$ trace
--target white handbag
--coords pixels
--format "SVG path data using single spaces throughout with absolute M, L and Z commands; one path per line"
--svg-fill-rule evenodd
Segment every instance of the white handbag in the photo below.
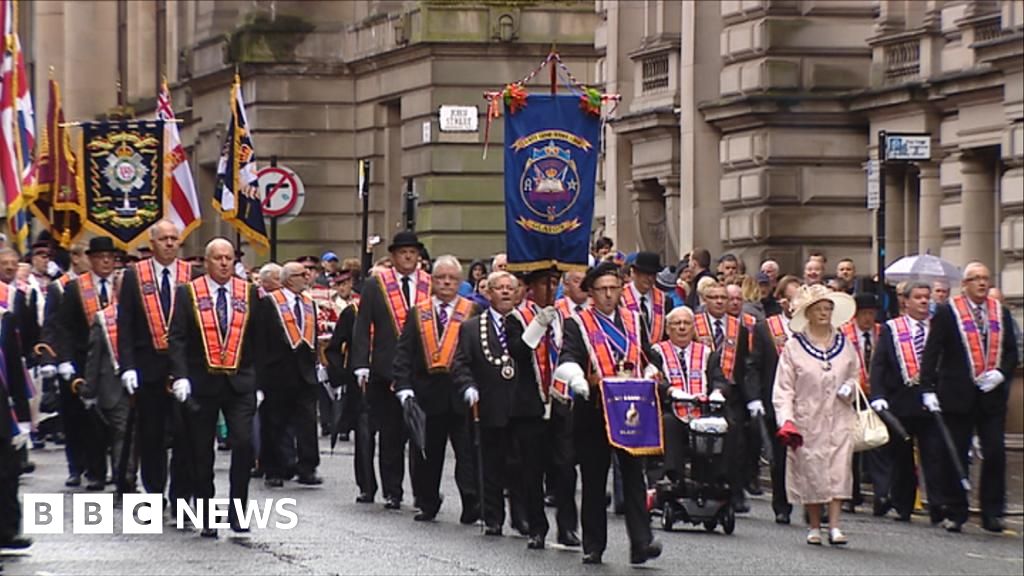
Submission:
M 871 408 L 863 391 L 859 386 L 855 386 L 856 392 L 854 407 L 856 412 L 857 418 L 853 426 L 854 442 L 854 452 L 861 452 L 883 446 L 889 442 L 889 433 L 887 427 L 875 411 Z

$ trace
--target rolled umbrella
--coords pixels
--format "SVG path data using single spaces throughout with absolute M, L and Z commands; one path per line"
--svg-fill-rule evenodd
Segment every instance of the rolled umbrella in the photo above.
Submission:
M 909 442 L 911 438 L 897 417 L 888 410 L 881 410 L 876 412 L 884 423 L 888 426 L 893 435 L 898 437 L 905 442 Z
M 132 453 L 132 448 L 136 416 L 136 400 L 134 395 L 129 397 L 129 410 L 126 423 L 125 435 L 120 455 L 119 456 L 116 481 L 117 490 L 121 494 L 127 493 L 130 486 L 127 476 L 128 472 L 129 460 Z
M 768 430 L 764 415 L 758 414 L 754 419 L 758 428 L 760 435 L 763 448 L 762 453 L 769 465 L 772 465 L 774 457 L 772 438 Z
M 483 471 L 481 429 L 479 411 L 479 402 L 473 404 L 472 409 L 472 415 L 474 438 L 474 446 L 476 454 L 478 493 L 478 503 L 481 521 L 480 522 L 481 531 L 483 531 L 485 526 L 484 501 L 484 475 Z
M 356 423 L 357 449 L 356 456 L 359 460 L 359 470 L 361 487 L 373 486 L 375 482 L 373 464 L 373 435 L 369 415 L 370 408 L 366 397 L 367 393 L 366 384 L 359 386 L 360 394 L 358 414 Z
M 947 261 L 930 254 L 905 256 L 893 263 L 885 269 L 885 278 L 888 283 L 893 284 L 905 281 L 920 281 L 929 282 L 941 281 L 949 283 L 954 283 L 960 279 L 960 271 L 958 267 Z
M 426 418 L 425 414 L 414 397 L 406 399 L 402 406 L 405 424 L 411 441 L 413 446 L 420 452 L 420 456 L 425 459 L 425 433 Z
M 935 417 L 936 423 L 953 464 L 960 480 L 960 484 L 966 494 L 970 492 L 970 484 L 968 476 L 964 469 L 956 447 L 952 437 L 944 421 L 940 412 L 932 412 L 933 416 Z
M 331 432 L 330 437 L 330 445 L 331 453 L 333 454 L 338 438 L 342 431 L 343 426 L 344 400 L 340 395 L 336 396 L 332 394 L 331 399 L 331 403 L 330 428 Z

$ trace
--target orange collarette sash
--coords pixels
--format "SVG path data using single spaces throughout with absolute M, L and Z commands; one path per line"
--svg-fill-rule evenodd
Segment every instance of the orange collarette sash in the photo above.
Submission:
M 720 363 L 724 375 L 732 384 L 735 369 L 740 322 L 735 316 L 724 315 L 724 323 L 723 348 L 721 352 Z M 695 331 L 698 341 L 714 351 L 714 340 L 711 320 L 708 313 L 696 315 L 695 324 Z
M 13 312 L 14 303 L 17 290 L 12 288 L 9 284 L 0 281 L 0 307 L 4 310 Z
M 99 294 L 93 281 L 93 277 L 91 273 L 86 273 L 77 278 L 83 306 L 88 325 L 92 325 L 96 318 L 96 314 L 100 309 L 100 305 Z M 113 301 L 113 297 L 108 300 Z
M 118 340 L 117 311 L 116 301 L 97 313 L 97 317 L 101 321 L 101 325 L 106 342 L 110 355 L 114 371 L 118 373 L 119 369 Z
M 789 336 L 781 313 L 773 316 L 766 318 L 766 323 L 773 340 L 777 354 L 780 356 Z
M 568 297 L 559 298 L 555 303 L 555 308 L 558 312 L 562 320 L 567 319 L 575 313 L 574 309 L 574 305 Z
M 1002 330 L 1001 307 L 997 300 L 990 298 L 986 298 L 986 310 L 988 326 L 987 337 L 987 355 L 982 345 L 979 331 L 976 325 L 966 296 L 958 295 L 952 299 L 951 308 L 956 318 L 958 327 L 968 355 L 972 376 L 974 380 L 987 371 L 998 369 L 1001 361 L 1002 345 Z
M 378 282 L 394 324 L 396 334 L 400 334 L 404 326 L 408 313 L 408 309 L 396 273 L 391 267 L 378 274 Z M 431 277 L 421 270 L 416 270 L 415 277 L 416 303 L 425 300 L 430 300 L 431 284 Z
M 663 292 L 655 287 L 651 287 L 651 324 L 649 338 L 651 343 L 659 342 L 663 339 L 665 326 L 665 312 L 664 307 L 665 297 Z M 642 318 L 639 299 L 636 293 L 634 284 L 630 283 L 622 293 L 622 304 L 633 313 Z
M 855 320 L 851 320 L 841 327 L 842 332 L 853 347 L 857 354 L 859 369 L 859 377 L 861 389 L 868 395 L 870 391 L 869 367 L 865 364 L 862 347 L 860 340 L 861 332 L 856 325 Z M 875 323 L 873 329 L 873 338 L 876 343 L 880 334 L 880 323 Z
M 292 349 L 297 349 L 300 344 L 304 342 L 312 349 L 314 346 L 316 317 L 313 304 L 309 297 L 303 294 L 297 296 L 301 302 L 302 314 L 302 329 L 300 330 L 293 308 L 289 305 L 288 300 L 282 289 L 278 289 L 267 295 L 272 298 L 286 336 Z
M 915 386 L 919 384 L 920 360 L 917 355 L 913 342 L 913 335 L 910 323 L 906 316 L 901 316 L 887 321 L 892 336 L 897 358 L 905 384 L 909 386 Z
M 707 391 L 706 372 L 707 361 L 711 353 L 711 348 L 695 341 L 690 344 L 687 360 L 688 373 L 684 374 L 679 359 L 671 342 L 665 341 L 653 345 L 663 360 L 663 371 L 671 387 L 680 389 L 689 394 L 696 396 L 705 395 Z M 688 422 L 692 419 L 701 417 L 701 412 L 698 406 L 691 407 L 681 403 L 673 402 L 673 409 L 677 418 L 684 422 Z
M 592 309 L 585 309 L 579 313 L 575 317 L 584 333 L 584 342 L 588 349 L 592 366 L 598 370 L 597 379 L 609 378 L 619 376 L 619 367 L 616 361 L 612 346 L 599 322 L 595 316 L 597 312 Z M 631 374 L 636 377 L 641 373 L 639 339 L 639 328 L 638 321 L 633 313 L 623 306 L 618 308 L 628 343 L 628 348 L 622 362 L 633 364 Z
M 201 336 L 208 368 L 212 373 L 233 374 L 237 371 L 241 358 L 245 330 L 250 310 L 248 283 L 236 277 L 232 277 L 231 281 L 229 306 L 232 306 L 231 320 L 225 338 L 221 339 L 218 320 L 215 308 L 215 298 L 212 294 L 209 277 L 203 276 L 190 282 L 189 287 L 193 297 L 197 322 Z
M 741 317 L 743 325 L 748 330 L 748 351 L 753 348 L 754 334 L 757 321 L 754 315 L 747 313 L 742 313 Z
M 533 366 L 536 378 L 538 382 L 540 396 L 542 401 L 547 403 L 550 397 L 550 390 L 553 379 L 553 367 L 557 365 L 558 350 L 553 340 L 550 326 L 548 331 L 533 351 Z M 515 309 L 522 321 L 524 328 L 531 323 L 537 314 L 538 305 L 528 300 Z
M 453 311 L 446 324 L 443 331 L 439 334 L 435 309 L 433 305 L 433 299 L 428 296 L 416 305 L 417 316 L 424 356 L 425 364 L 429 373 L 450 373 L 458 343 L 458 339 L 461 325 L 472 313 L 473 303 L 467 299 L 457 296 L 453 304 Z
M 151 335 L 154 349 L 158 351 L 164 351 L 168 350 L 167 332 L 171 319 L 170 315 L 166 318 L 164 317 L 159 295 L 159 283 L 156 277 L 154 260 L 150 258 L 135 265 L 143 308 Z M 179 259 L 175 263 L 175 287 L 189 282 L 191 278 L 191 264 Z M 171 314 L 173 314 L 175 291 L 172 287 L 171 294 Z

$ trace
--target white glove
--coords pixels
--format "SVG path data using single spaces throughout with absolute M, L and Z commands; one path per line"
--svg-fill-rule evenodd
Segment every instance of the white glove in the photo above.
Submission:
M 545 327 L 549 326 L 557 319 L 559 315 L 556 309 L 552 306 L 548 306 L 539 311 L 537 318 Z
M 339 386 L 331 389 L 330 394 L 333 400 L 341 400 L 345 392 L 345 386 Z
M 401 389 L 396 392 L 396 396 L 399 401 L 401 405 L 404 405 L 407 399 L 415 398 L 415 394 L 414 390 L 410 389 Z
M 765 415 L 765 410 L 763 404 L 761 400 L 753 400 L 748 402 L 746 406 L 751 418 Z
M 316 376 L 318 383 L 323 384 L 329 381 L 329 378 L 327 370 L 325 366 L 317 362 L 316 367 Z
M 75 373 L 75 368 L 72 362 L 63 362 L 57 366 L 57 372 L 63 380 L 67 381 L 71 380 Z
M 882 398 L 874 399 L 870 403 L 871 408 L 877 412 L 880 412 L 889 410 L 889 404 L 886 399 Z
M 853 392 L 853 388 L 849 382 L 846 382 L 841 385 L 837 391 L 837 396 L 845 400 L 849 398 Z
M 59 266 L 55 261 L 51 260 L 47 266 L 47 275 L 51 277 L 51 278 L 55 278 L 61 274 L 62 272 Z
M 24 423 L 17 423 L 18 433 L 11 438 L 11 446 L 17 451 L 28 445 L 30 438 L 30 434 L 31 426 Z
M 138 388 L 138 375 L 136 370 L 127 370 L 121 374 L 121 378 L 122 384 L 129 395 L 133 395 Z
M 582 398 L 585 400 L 589 400 L 590 389 L 589 384 L 585 377 L 580 374 L 576 374 L 569 382 L 569 388 L 573 391 L 574 395 Z
M 536 348 L 546 333 L 548 328 L 543 319 L 543 313 L 536 315 L 528 325 L 524 331 L 522 336 L 522 340 L 526 345 L 532 349 Z
M 725 398 L 720 390 L 715 390 L 709 395 L 708 400 L 712 403 L 716 403 L 720 404 L 725 402 Z
M 85 409 L 90 410 L 97 405 L 97 401 L 95 398 L 91 398 L 79 397 Z
M 695 397 L 680 388 L 674 387 L 670 389 L 670 396 L 673 401 L 681 402 L 691 400 Z
M 656 379 L 660 371 L 658 369 L 654 364 L 648 364 L 648 366 L 644 369 L 643 374 L 644 379 L 649 379 L 647 380 Z
M 370 372 L 368 368 L 359 368 L 354 370 L 354 374 L 356 378 L 357 382 L 360 386 L 364 386 L 368 381 Z
M 180 402 L 184 402 L 191 395 L 191 388 L 189 380 L 185 378 L 180 378 L 175 380 L 172 386 L 172 391 L 175 398 Z
M 52 364 L 48 364 L 40 367 L 38 372 L 40 377 L 44 379 L 52 378 L 57 375 L 57 367 Z
M 256 401 L 256 405 L 257 409 L 262 404 L 265 399 L 265 395 L 263 391 L 261 390 L 256 390 L 255 395 Z
M 933 392 L 922 393 L 922 404 L 929 412 L 936 413 L 941 412 L 940 404 L 936 394 Z
M 464 401 L 470 406 L 476 405 L 479 401 L 479 395 L 478 390 L 474 387 L 468 387 L 464 393 Z
M 998 370 L 989 370 L 981 375 L 976 382 L 977 387 L 984 393 L 990 392 L 1003 383 L 1005 379 L 1002 373 Z

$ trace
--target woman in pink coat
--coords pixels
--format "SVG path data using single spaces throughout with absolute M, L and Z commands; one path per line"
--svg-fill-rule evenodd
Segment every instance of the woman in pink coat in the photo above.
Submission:
M 853 298 L 844 293 L 831 292 L 823 286 L 803 286 L 793 304 L 794 312 L 790 325 L 794 335 L 786 344 L 779 359 L 773 395 L 777 421 L 782 423 L 778 433 L 782 443 L 789 447 L 786 464 L 787 495 L 790 502 L 804 504 L 808 514 L 810 527 L 807 544 L 822 545 L 821 520 L 824 505 L 828 504 L 829 542 L 833 545 L 844 545 L 848 540 L 839 527 L 841 502 L 851 497 L 852 488 L 853 428 L 857 417 L 851 405 L 857 384 L 858 368 L 857 355 L 837 328 L 852 318 L 856 308 Z

